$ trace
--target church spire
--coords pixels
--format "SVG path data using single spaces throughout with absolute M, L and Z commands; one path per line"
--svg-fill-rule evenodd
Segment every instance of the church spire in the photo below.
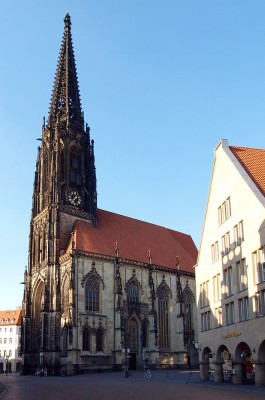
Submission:
M 50 128 L 54 127 L 56 122 L 59 121 L 61 127 L 69 128 L 70 125 L 83 129 L 84 124 L 83 114 L 81 110 L 81 106 L 76 69 L 74 53 L 72 41 L 71 28 L 71 21 L 70 16 L 68 13 L 64 20 L 65 26 L 56 74 L 51 103 L 48 122 L 48 127 Z

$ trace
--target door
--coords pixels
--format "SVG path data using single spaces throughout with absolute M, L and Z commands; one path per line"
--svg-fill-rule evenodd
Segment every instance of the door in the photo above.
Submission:
M 130 353 L 129 356 L 130 356 L 129 361 L 129 369 L 134 370 L 136 370 L 136 353 Z

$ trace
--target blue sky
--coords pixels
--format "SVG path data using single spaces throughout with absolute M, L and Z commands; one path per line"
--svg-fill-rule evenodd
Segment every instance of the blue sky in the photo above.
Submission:
M 221 138 L 228 138 L 230 145 L 264 148 L 265 113 L 265 2 L 256 0 L 181 0 L 47 0 L 40 2 L 29 0 L 1 1 L 0 47 L 1 51 L 0 74 L 1 87 L 0 108 L 1 227 L 0 232 L 1 265 L 0 284 L 0 309 L 9 309 L 21 304 L 23 274 L 27 261 L 29 228 L 34 171 L 43 117 L 47 117 L 64 25 L 64 16 L 69 11 L 72 21 L 72 31 L 83 111 L 95 142 L 95 149 L 98 185 L 98 204 L 100 208 L 191 234 L 197 246 L 199 245 L 213 162 L 213 150 Z

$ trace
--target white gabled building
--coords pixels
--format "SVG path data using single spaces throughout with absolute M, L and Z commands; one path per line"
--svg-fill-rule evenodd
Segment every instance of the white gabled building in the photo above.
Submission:
M 230 146 L 227 140 L 222 140 L 215 149 L 213 169 L 198 260 L 196 268 L 196 286 L 198 313 L 198 345 L 200 358 L 201 378 L 205 381 L 208 377 L 209 368 L 214 369 L 214 377 L 216 382 L 222 382 L 226 376 L 236 383 L 241 383 L 250 378 L 254 379 L 257 386 L 265 386 L 265 150 Z
M 20 356 L 20 349 L 21 327 L 21 308 L 14 310 L 0 311 L 0 373 L 5 371 L 12 372 L 16 372 L 20 370 L 22 359 Z

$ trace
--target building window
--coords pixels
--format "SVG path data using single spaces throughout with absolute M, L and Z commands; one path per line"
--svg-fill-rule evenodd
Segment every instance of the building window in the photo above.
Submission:
M 138 326 L 137 322 L 135 318 L 131 318 L 128 325 L 128 341 L 131 352 L 138 352 Z
M 240 245 L 244 240 L 244 234 L 243 225 L 243 221 L 241 221 L 236 225 L 234 227 L 234 239 L 235 247 Z
M 70 303 L 69 298 L 69 290 L 70 284 L 69 277 L 67 276 L 64 282 L 62 292 L 62 311 L 64 314 L 68 314 L 69 312 L 69 307 Z
M 4 344 L 7 344 L 7 338 L 4 338 Z
M 240 291 L 244 290 L 248 287 L 247 272 L 246 260 L 244 259 L 243 259 L 236 263 L 237 271 L 238 287 L 238 291 Z
M 96 334 L 96 352 L 103 352 L 103 337 L 104 337 L 103 333 L 103 329 L 102 328 L 98 328 L 100 329 L 97 329 Z
M 264 281 L 265 281 L 265 248 L 263 247 L 257 251 L 253 253 L 253 267 L 256 272 L 256 283 L 260 283 Z
M 200 285 L 200 302 L 201 308 L 202 308 L 209 305 L 209 281 L 207 281 Z
M 239 312 L 239 319 L 240 321 L 244 321 L 249 319 L 249 300 L 247 296 L 243 298 L 238 300 Z
M 169 348 L 169 314 L 168 316 L 169 310 L 169 291 L 166 285 L 161 285 L 158 290 L 157 292 L 158 302 L 158 319 L 159 341 L 159 347 L 165 349 Z
M 211 329 L 211 325 L 210 321 L 211 323 L 210 316 L 211 318 L 211 313 L 212 312 L 208 311 L 201 314 L 201 331 L 207 331 Z
M 139 302 L 139 288 L 140 290 L 138 283 L 135 279 L 130 279 L 132 280 L 129 280 L 126 286 L 127 302 L 129 304 L 138 304 Z
M 230 198 L 229 196 L 218 208 L 218 218 L 219 226 L 223 224 L 231 215 L 231 205 Z
M 9 338 L 9 344 L 12 344 L 12 338 Z
M 232 295 L 233 293 L 233 288 L 232 290 L 233 285 L 232 272 L 232 266 L 229 267 L 223 271 L 223 277 L 224 289 L 223 294 L 224 292 L 224 297 L 227 297 Z
M 86 310 L 91 311 L 98 312 L 99 310 L 99 298 L 100 284 L 97 278 L 97 277 L 93 276 L 93 275 L 88 278 L 85 288 L 86 300 Z
M 81 171 L 80 158 L 78 149 L 74 144 L 71 148 L 70 153 L 70 182 L 71 184 L 80 185 L 81 183 Z
M 220 278 L 220 274 L 218 274 L 213 277 L 213 290 L 214 300 L 215 302 L 221 300 L 221 289 Z
M 66 325 L 63 329 L 62 334 L 63 338 L 62 353 L 63 356 L 67 356 L 68 344 L 68 330 Z
M 256 296 L 257 300 L 257 306 L 258 316 L 264 316 L 265 314 L 265 290 L 260 290 L 262 291 L 258 292 Z
M 144 320 L 142 326 L 142 346 L 143 348 L 147 348 L 148 346 L 148 338 L 149 324 L 147 320 Z
M 229 325 L 234 323 L 235 322 L 234 317 L 234 302 L 231 302 L 225 305 L 226 313 L 226 324 Z
M 222 318 L 222 307 L 218 307 L 216 308 L 215 309 L 215 327 L 221 327 L 223 323 Z
M 90 330 L 91 329 L 87 328 L 85 330 L 84 328 L 83 335 L 83 351 L 90 351 Z
M 62 141 L 60 141 L 60 177 L 62 182 L 65 178 L 65 160 L 64 149 L 64 145 Z
M 218 241 L 216 241 L 211 247 L 212 263 L 213 263 L 219 260 L 219 250 Z
M 229 253 L 230 249 L 230 234 L 228 231 L 222 238 L 222 254 L 223 256 Z
M 13 328 L 11 326 L 10 328 L 10 332 L 13 332 Z

